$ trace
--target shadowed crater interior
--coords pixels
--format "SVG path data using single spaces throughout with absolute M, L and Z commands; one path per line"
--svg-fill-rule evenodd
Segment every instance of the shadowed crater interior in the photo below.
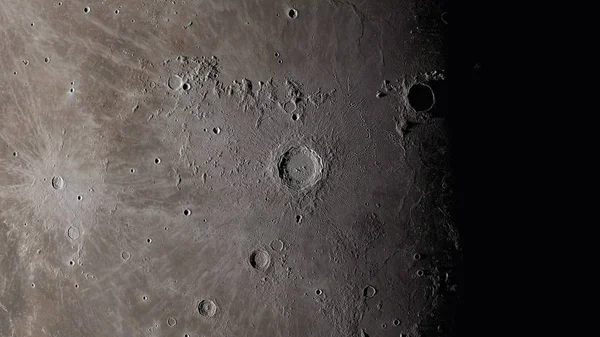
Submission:
M 425 84 L 419 84 L 419 83 L 412 86 L 409 91 L 408 96 L 408 101 L 412 108 L 418 112 L 422 112 L 430 110 L 433 106 L 435 102 L 435 97 L 431 87 Z

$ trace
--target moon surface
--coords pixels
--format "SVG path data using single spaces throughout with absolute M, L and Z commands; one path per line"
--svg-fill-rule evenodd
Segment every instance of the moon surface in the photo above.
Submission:
M 446 123 L 448 101 L 444 36 L 448 28 L 448 7 L 437 1 L 157 1 L 58 1 L 5 1 L 1 7 L 0 129 L 0 336 L 18 337 L 92 336 L 96 337 L 307 336 L 451 336 L 458 289 L 456 267 L 462 256 L 461 240 L 452 213 L 455 186 Z

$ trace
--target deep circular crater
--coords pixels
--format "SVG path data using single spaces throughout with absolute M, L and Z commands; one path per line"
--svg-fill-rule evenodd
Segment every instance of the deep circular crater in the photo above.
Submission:
M 215 315 L 217 310 L 217 308 L 216 304 L 213 300 L 207 299 L 209 300 L 203 300 L 199 302 L 198 307 L 198 311 L 200 315 L 207 317 L 211 317 Z
M 61 190 L 64 188 L 65 182 L 64 184 L 64 179 L 60 176 L 54 176 L 51 181 L 51 183 L 52 187 L 56 190 Z
M 256 250 L 251 253 L 249 260 L 251 266 L 255 269 L 263 272 L 267 270 L 269 267 L 271 263 L 271 258 L 269 254 L 265 251 L 263 250 Z
M 408 101 L 411 106 L 415 110 L 419 112 L 424 112 L 430 110 L 433 106 L 435 102 L 435 97 L 433 91 L 429 85 L 417 83 L 409 89 L 408 97 Z
M 323 171 L 323 162 L 321 158 L 315 151 L 304 146 L 294 147 L 288 149 L 279 159 L 277 165 L 277 173 L 282 183 L 289 188 L 295 190 L 301 190 L 313 186 L 321 179 Z

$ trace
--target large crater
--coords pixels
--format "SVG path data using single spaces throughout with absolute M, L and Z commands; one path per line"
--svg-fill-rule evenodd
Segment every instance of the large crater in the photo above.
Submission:
M 293 146 L 286 151 L 279 159 L 277 163 L 277 172 L 282 184 L 293 190 L 301 190 L 312 187 L 321 179 L 323 171 L 323 162 L 320 156 L 313 150 L 305 146 Z

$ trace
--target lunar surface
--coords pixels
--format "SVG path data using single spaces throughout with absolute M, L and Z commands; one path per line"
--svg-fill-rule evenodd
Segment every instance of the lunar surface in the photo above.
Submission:
M 0 12 L 0 337 L 130 337 L 163 336 L 186 337 L 381 337 L 452 336 L 454 317 L 460 285 L 454 268 L 462 259 L 461 240 L 453 218 L 454 178 L 446 123 L 448 100 L 444 35 L 449 26 L 447 7 L 439 1 L 352 0 L 266 1 L 162 0 L 3 0 Z

